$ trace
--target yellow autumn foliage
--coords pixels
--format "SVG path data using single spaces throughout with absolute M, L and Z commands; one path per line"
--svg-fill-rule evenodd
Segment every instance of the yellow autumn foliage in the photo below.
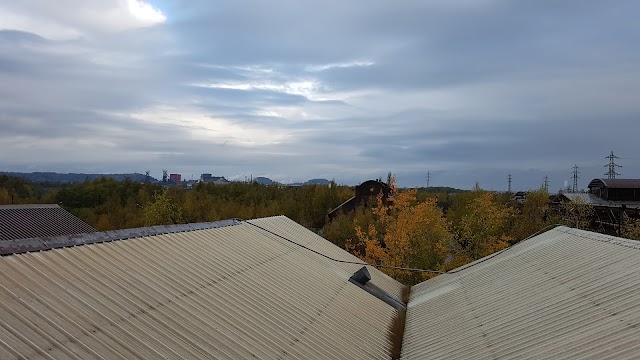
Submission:
M 416 190 L 398 191 L 393 178 L 390 185 L 391 193 L 386 204 L 381 195 L 377 199 L 377 205 L 372 209 L 377 220 L 375 224 L 371 223 L 366 227 L 355 226 L 357 242 L 350 242 L 346 247 L 367 262 L 388 266 L 433 269 L 441 268 L 447 255 L 451 237 L 441 210 L 436 205 L 436 199 L 429 199 L 417 205 L 412 205 L 416 198 Z M 425 279 L 430 274 L 393 269 L 383 269 L 386 273 L 402 282 L 409 284 L 418 282 Z
M 450 211 L 450 218 L 453 219 L 452 228 L 456 242 L 454 244 L 454 253 L 457 259 L 451 263 L 465 263 L 466 261 L 478 259 L 508 247 L 510 242 L 513 238 L 506 233 L 510 221 L 514 215 L 514 209 L 498 203 L 495 194 L 478 188 L 470 193 L 471 200 L 465 200 L 460 206 L 454 206 Z

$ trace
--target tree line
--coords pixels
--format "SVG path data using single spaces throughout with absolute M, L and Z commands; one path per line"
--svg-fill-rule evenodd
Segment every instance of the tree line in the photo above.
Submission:
M 357 209 L 353 212 L 339 215 L 331 222 L 327 224 L 327 212 L 353 196 L 353 188 L 333 182 L 327 185 L 307 185 L 295 187 L 272 185 L 266 186 L 255 183 L 232 183 L 225 185 L 199 183 L 191 189 L 178 186 L 167 188 L 159 184 L 142 183 L 129 180 L 119 181 L 106 178 L 65 185 L 42 183 L 32 183 L 27 180 L 0 175 L 0 204 L 23 203 L 56 203 L 100 231 L 158 225 L 214 221 L 233 218 L 247 219 L 279 215 L 284 215 L 306 227 L 315 231 L 328 240 L 369 262 L 384 265 L 447 271 L 501 250 L 556 223 L 562 223 L 572 227 L 587 228 L 593 210 L 588 204 L 574 203 L 563 204 L 560 213 L 549 207 L 549 194 L 543 189 L 529 192 L 523 204 L 516 203 L 511 194 L 502 194 L 484 190 L 478 185 L 472 190 L 453 193 L 431 192 L 424 189 L 400 189 L 395 186 L 395 178 L 390 178 L 391 194 L 387 202 L 379 196 L 372 207 Z M 424 280 L 429 274 L 388 269 L 390 275 L 408 285 Z M 622 235 L 631 238 L 640 238 L 640 223 L 628 221 Z
M 340 204 L 352 196 L 352 189 L 344 185 L 338 185 L 333 181 L 326 185 L 283 186 L 273 185 L 266 186 L 255 183 L 233 183 L 222 185 L 207 183 L 199 183 L 191 189 L 180 186 L 166 188 L 159 184 L 135 182 L 128 179 L 121 181 L 105 178 L 71 184 L 34 183 L 22 178 L 0 175 L 0 204 L 51 203 L 58 204 L 90 225 L 100 231 L 166 224 L 203 222 L 234 218 L 247 219 L 279 215 L 284 215 L 310 229 L 319 229 L 324 226 L 327 212 Z

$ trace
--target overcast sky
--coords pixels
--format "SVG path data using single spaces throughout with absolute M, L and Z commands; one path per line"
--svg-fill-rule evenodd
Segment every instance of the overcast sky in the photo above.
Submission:
M 596 1 L 418 0 L 391 1 L 209 0 L 0 0 L 0 171 L 139 172 L 159 177 L 162 169 L 197 177 L 204 172 L 229 178 L 264 176 L 284 182 L 326 178 L 350 185 L 394 172 L 403 186 L 424 185 L 427 171 L 431 172 L 431 185 L 471 188 L 477 180 L 484 188 L 506 190 L 508 173 L 513 175 L 513 190 L 539 187 L 548 174 L 552 192 L 570 183 L 572 166 L 577 163 L 581 172 L 580 187 L 606 172 L 604 157 L 612 151 L 619 156 L 621 177 L 640 178 L 640 28 L 637 24 L 640 4 L 637 0 Z

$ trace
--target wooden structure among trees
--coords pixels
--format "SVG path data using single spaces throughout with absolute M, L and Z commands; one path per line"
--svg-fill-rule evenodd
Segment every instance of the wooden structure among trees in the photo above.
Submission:
M 594 179 L 588 184 L 589 193 L 593 194 L 604 200 L 613 201 L 636 202 L 640 202 L 640 179 Z
M 353 211 L 360 206 L 371 206 L 375 205 L 375 201 L 378 194 L 382 193 L 383 199 L 386 202 L 390 194 L 390 188 L 388 184 L 378 180 L 368 180 L 356 186 L 355 191 L 355 196 L 354 196 L 332 210 L 328 213 L 329 221 L 331 221 L 341 213 L 348 213 Z
M 561 193 L 552 201 L 552 205 L 556 205 L 560 212 L 567 209 L 566 204 L 570 203 L 576 206 L 581 207 L 588 211 L 591 218 L 591 223 L 589 227 L 595 230 L 604 231 L 611 234 L 619 234 L 624 225 L 625 221 L 640 219 L 640 179 L 594 179 L 588 185 L 589 193 Z

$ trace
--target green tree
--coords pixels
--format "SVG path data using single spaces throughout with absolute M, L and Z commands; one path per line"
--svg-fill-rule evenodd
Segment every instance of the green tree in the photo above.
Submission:
M 512 227 L 511 233 L 511 237 L 516 241 L 522 240 L 539 231 L 557 222 L 558 220 L 549 207 L 549 195 L 546 189 L 538 189 L 540 190 L 530 191 L 521 207 L 517 207 L 516 213 Z
M 595 212 L 595 210 L 593 206 L 580 198 L 576 198 L 571 201 L 564 202 L 560 204 L 559 209 L 560 222 L 567 226 L 579 229 L 590 229 Z
M 621 236 L 628 239 L 636 240 L 640 240 L 640 219 L 633 219 L 623 213 L 623 226 L 621 232 Z
M 177 224 L 184 223 L 184 220 L 181 208 L 170 200 L 170 199 L 164 192 L 155 196 L 154 202 L 147 206 L 144 210 L 145 225 L 148 226 L 158 225 Z
M 0 187 L 0 205 L 11 204 L 11 196 L 6 188 Z
M 454 267 L 483 257 L 507 247 L 512 238 L 507 231 L 514 215 L 513 209 L 500 202 L 494 193 L 482 190 L 477 183 L 475 189 L 468 193 L 457 195 L 447 217 L 451 222 L 452 230 L 455 241 L 453 245 L 453 252 L 454 258 L 449 265 Z

